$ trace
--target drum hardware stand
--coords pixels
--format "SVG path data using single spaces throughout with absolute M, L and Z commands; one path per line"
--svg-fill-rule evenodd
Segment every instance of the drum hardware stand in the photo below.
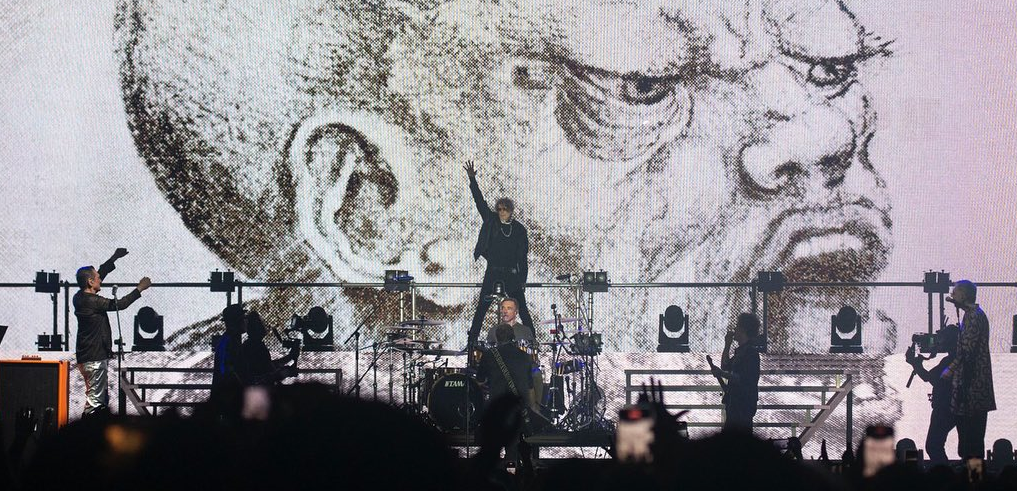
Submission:
M 394 404 L 394 364 L 390 361 L 388 366 L 389 376 L 388 392 L 389 400 L 389 404 Z M 404 356 L 405 359 L 405 353 Z
M 368 375 L 373 373 L 373 399 L 377 401 L 377 363 L 380 357 L 380 354 L 378 348 L 378 343 L 374 343 L 371 345 L 363 347 L 358 347 L 358 349 L 366 349 L 370 347 L 373 352 L 372 360 L 370 364 L 359 377 L 356 382 L 356 387 L 359 387 L 360 384 Z
M 373 401 L 377 401 L 377 388 L 378 390 L 377 381 L 377 363 L 380 357 L 378 349 L 378 345 L 376 341 L 372 346 L 373 348 L 373 358 L 372 363 L 370 368 L 373 373 Z
M 378 307 L 376 304 L 371 312 L 363 318 L 351 335 L 342 344 L 348 344 L 352 338 L 354 342 L 355 352 L 355 368 L 354 379 L 356 383 L 354 387 L 346 394 L 349 395 L 351 391 L 357 399 L 360 397 L 360 385 L 361 379 L 359 369 L 359 354 L 361 350 L 360 341 L 360 331 L 366 324 L 367 320 L 373 316 L 378 311 Z

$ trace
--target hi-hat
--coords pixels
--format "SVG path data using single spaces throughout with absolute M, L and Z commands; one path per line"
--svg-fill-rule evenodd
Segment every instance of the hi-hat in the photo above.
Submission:
M 420 318 L 422 319 L 413 319 L 400 322 L 400 326 L 440 326 L 445 324 L 445 322 Z
M 429 355 L 442 356 L 454 356 L 465 355 L 464 351 L 441 349 L 425 349 L 418 352 L 418 354 L 427 356 Z

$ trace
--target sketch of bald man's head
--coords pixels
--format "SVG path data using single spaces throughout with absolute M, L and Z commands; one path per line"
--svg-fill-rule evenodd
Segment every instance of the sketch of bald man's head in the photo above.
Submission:
M 125 105 L 139 153 L 188 228 L 231 265 L 249 274 L 280 251 L 315 234 L 332 237 L 340 255 L 358 256 L 378 269 L 406 255 L 408 240 L 433 241 L 395 205 L 418 189 L 430 199 L 423 209 L 441 205 L 441 213 L 415 213 L 446 226 L 466 216 L 456 201 L 468 199 L 446 173 L 413 171 L 406 182 L 384 156 L 385 143 L 403 139 L 409 144 L 400 167 L 454 165 L 469 158 L 490 161 L 485 175 L 516 183 L 535 176 L 530 167 L 562 162 L 532 163 L 546 147 L 538 140 L 545 123 L 533 117 L 547 106 L 564 146 L 574 146 L 584 160 L 569 160 L 552 174 L 565 189 L 576 185 L 564 179 L 611 168 L 593 163 L 639 162 L 659 183 L 689 176 L 662 171 L 689 141 L 715 152 L 726 135 L 760 142 L 775 119 L 798 115 L 768 110 L 750 100 L 787 96 L 779 87 L 761 87 L 746 79 L 777 58 L 802 63 L 802 78 L 841 74 L 830 60 L 866 56 L 881 49 L 841 1 L 650 2 L 638 8 L 660 36 L 629 46 L 614 67 L 596 66 L 613 47 L 563 39 L 590 33 L 587 22 L 609 7 L 609 2 L 545 1 L 403 1 L 223 2 L 180 5 L 141 0 L 121 0 L 116 23 Z M 762 222 L 778 211 L 765 200 L 739 195 L 731 175 L 775 188 L 769 163 L 781 147 L 758 154 L 769 160 L 757 174 L 720 170 L 722 192 L 702 193 L 713 202 L 673 201 L 670 214 L 634 209 L 613 215 L 623 226 L 615 235 L 640 238 L 647 261 L 626 261 L 667 275 L 677 268 L 700 272 L 667 256 L 706 256 L 693 249 L 671 247 L 675 229 L 692 243 L 713 246 L 713 268 L 718 275 L 749 274 L 759 267 L 757 244 L 727 244 L 753 235 L 734 233 L 728 241 L 718 230 L 741 230 L 752 219 Z M 533 192 L 516 200 L 533 222 L 531 260 L 575 264 L 585 245 L 598 241 L 596 226 L 581 230 L 574 224 L 595 224 L 593 206 L 575 206 L 580 217 Z M 609 108 L 590 107 L 591 92 L 617 83 L 628 99 Z M 322 114 L 377 115 L 377 121 L 351 118 L 311 123 Z M 646 110 L 650 107 L 677 116 L 647 126 Z M 422 262 L 417 271 L 437 270 L 433 253 L 415 252 Z M 820 90 L 801 106 L 832 104 Z M 727 213 L 712 223 L 703 215 L 723 206 Z M 729 166 L 731 160 L 721 155 L 708 165 Z M 370 125 L 392 129 L 400 134 L 368 131 Z M 502 94 L 512 89 L 528 94 L 516 99 Z M 497 70 L 511 71 L 513 76 L 497 80 Z M 556 156 L 575 157 L 562 149 Z
M 388 68 L 385 52 L 404 20 L 396 12 L 364 2 L 210 2 L 205 6 L 169 4 L 142 0 L 121 1 L 116 16 L 117 51 L 129 124 L 140 153 L 167 199 L 177 210 L 188 228 L 231 266 L 249 273 L 266 258 L 296 240 L 293 173 L 285 160 L 298 123 L 323 108 L 334 105 L 383 114 L 402 101 L 385 91 Z M 349 145 L 364 145 L 369 155 L 371 142 L 358 141 L 355 128 L 350 128 Z M 413 121 L 398 121 L 412 127 Z

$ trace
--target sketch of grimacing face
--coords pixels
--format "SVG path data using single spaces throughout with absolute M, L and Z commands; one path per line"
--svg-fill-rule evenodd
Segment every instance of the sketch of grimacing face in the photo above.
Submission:
M 862 82 L 868 65 L 887 54 L 886 44 L 865 30 L 844 3 L 836 1 L 640 2 L 545 0 L 209 2 L 204 6 L 137 0 L 120 2 L 116 30 L 128 118 L 140 153 L 190 230 L 239 272 L 263 279 L 379 281 L 384 269 L 409 269 L 422 281 L 464 281 L 481 276 L 471 253 L 478 224 L 461 165 L 474 159 L 487 197 L 512 196 L 518 217 L 530 229 L 531 282 L 594 267 L 608 270 L 615 281 L 747 281 L 759 270 L 782 270 L 793 281 L 871 280 L 884 268 L 891 246 L 890 202 L 867 146 L 875 134 L 875 110 Z M 852 304 L 868 319 L 868 290 L 788 291 L 774 299 L 769 347 L 777 352 L 813 352 L 828 347 L 828 318 L 843 304 Z M 745 291 L 698 290 L 685 301 L 698 324 L 718 327 L 691 331 L 694 349 L 719 348 L 726 325 L 748 306 Z M 651 290 L 630 289 L 614 293 L 617 307 L 597 313 L 601 325 L 652 317 L 675 301 Z M 475 290 L 425 290 L 433 304 L 455 308 L 474 302 Z M 885 339 L 868 340 L 878 351 L 892 348 L 896 333 L 888 328 Z M 633 344 L 646 348 L 656 342 L 654 329 Z

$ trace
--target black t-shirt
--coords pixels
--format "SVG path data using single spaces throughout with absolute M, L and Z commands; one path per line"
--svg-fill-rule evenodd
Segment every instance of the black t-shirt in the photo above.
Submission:
M 928 372 L 929 380 L 933 388 L 931 402 L 933 408 L 941 408 L 950 409 L 952 386 L 951 380 L 942 378 L 942 371 L 953 362 L 954 357 L 948 355 L 941 360 L 932 370 Z
M 270 353 L 263 340 L 249 338 L 243 342 L 240 354 L 239 370 L 240 378 L 245 385 L 260 384 L 270 383 L 275 371 L 275 367 L 272 361 Z
M 731 362 L 730 372 L 738 377 L 729 380 L 725 401 L 730 406 L 750 407 L 755 408 L 758 402 L 758 391 L 760 372 L 760 360 L 759 353 L 753 345 L 749 344 L 737 348 Z
M 519 224 L 513 220 L 508 224 L 504 224 L 499 221 L 496 224 L 486 256 L 490 266 L 503 267 L 518 268 L 520 260 L 518 256 L 519 252 L 525 247 L 524 241 L 526 237 L 524 232 Z
M 76 357 L 78 363 L 101 361 L 113 358 L 111 328 L 107 312 L 125 309 L 141 296 L 140 292 L 136 289 L 115 303 L 113 299 L 107 298 L 80 290 L 75 294 L 72 301 L 78 323 L 76 346 Z
M 532 380 L 531 371 L 533 366 L 531 357 L 520 350 L 513 344 L 504 344 L 485 353 L 479 363 L 477 378 L 482 382 L 487 382 L 491 400 L 512 392 L 502 370 L 493 356 L 495 349 L 501 356 L 516 388 L 525 404 L 529 404 L 529 392 L 532 387 Z

